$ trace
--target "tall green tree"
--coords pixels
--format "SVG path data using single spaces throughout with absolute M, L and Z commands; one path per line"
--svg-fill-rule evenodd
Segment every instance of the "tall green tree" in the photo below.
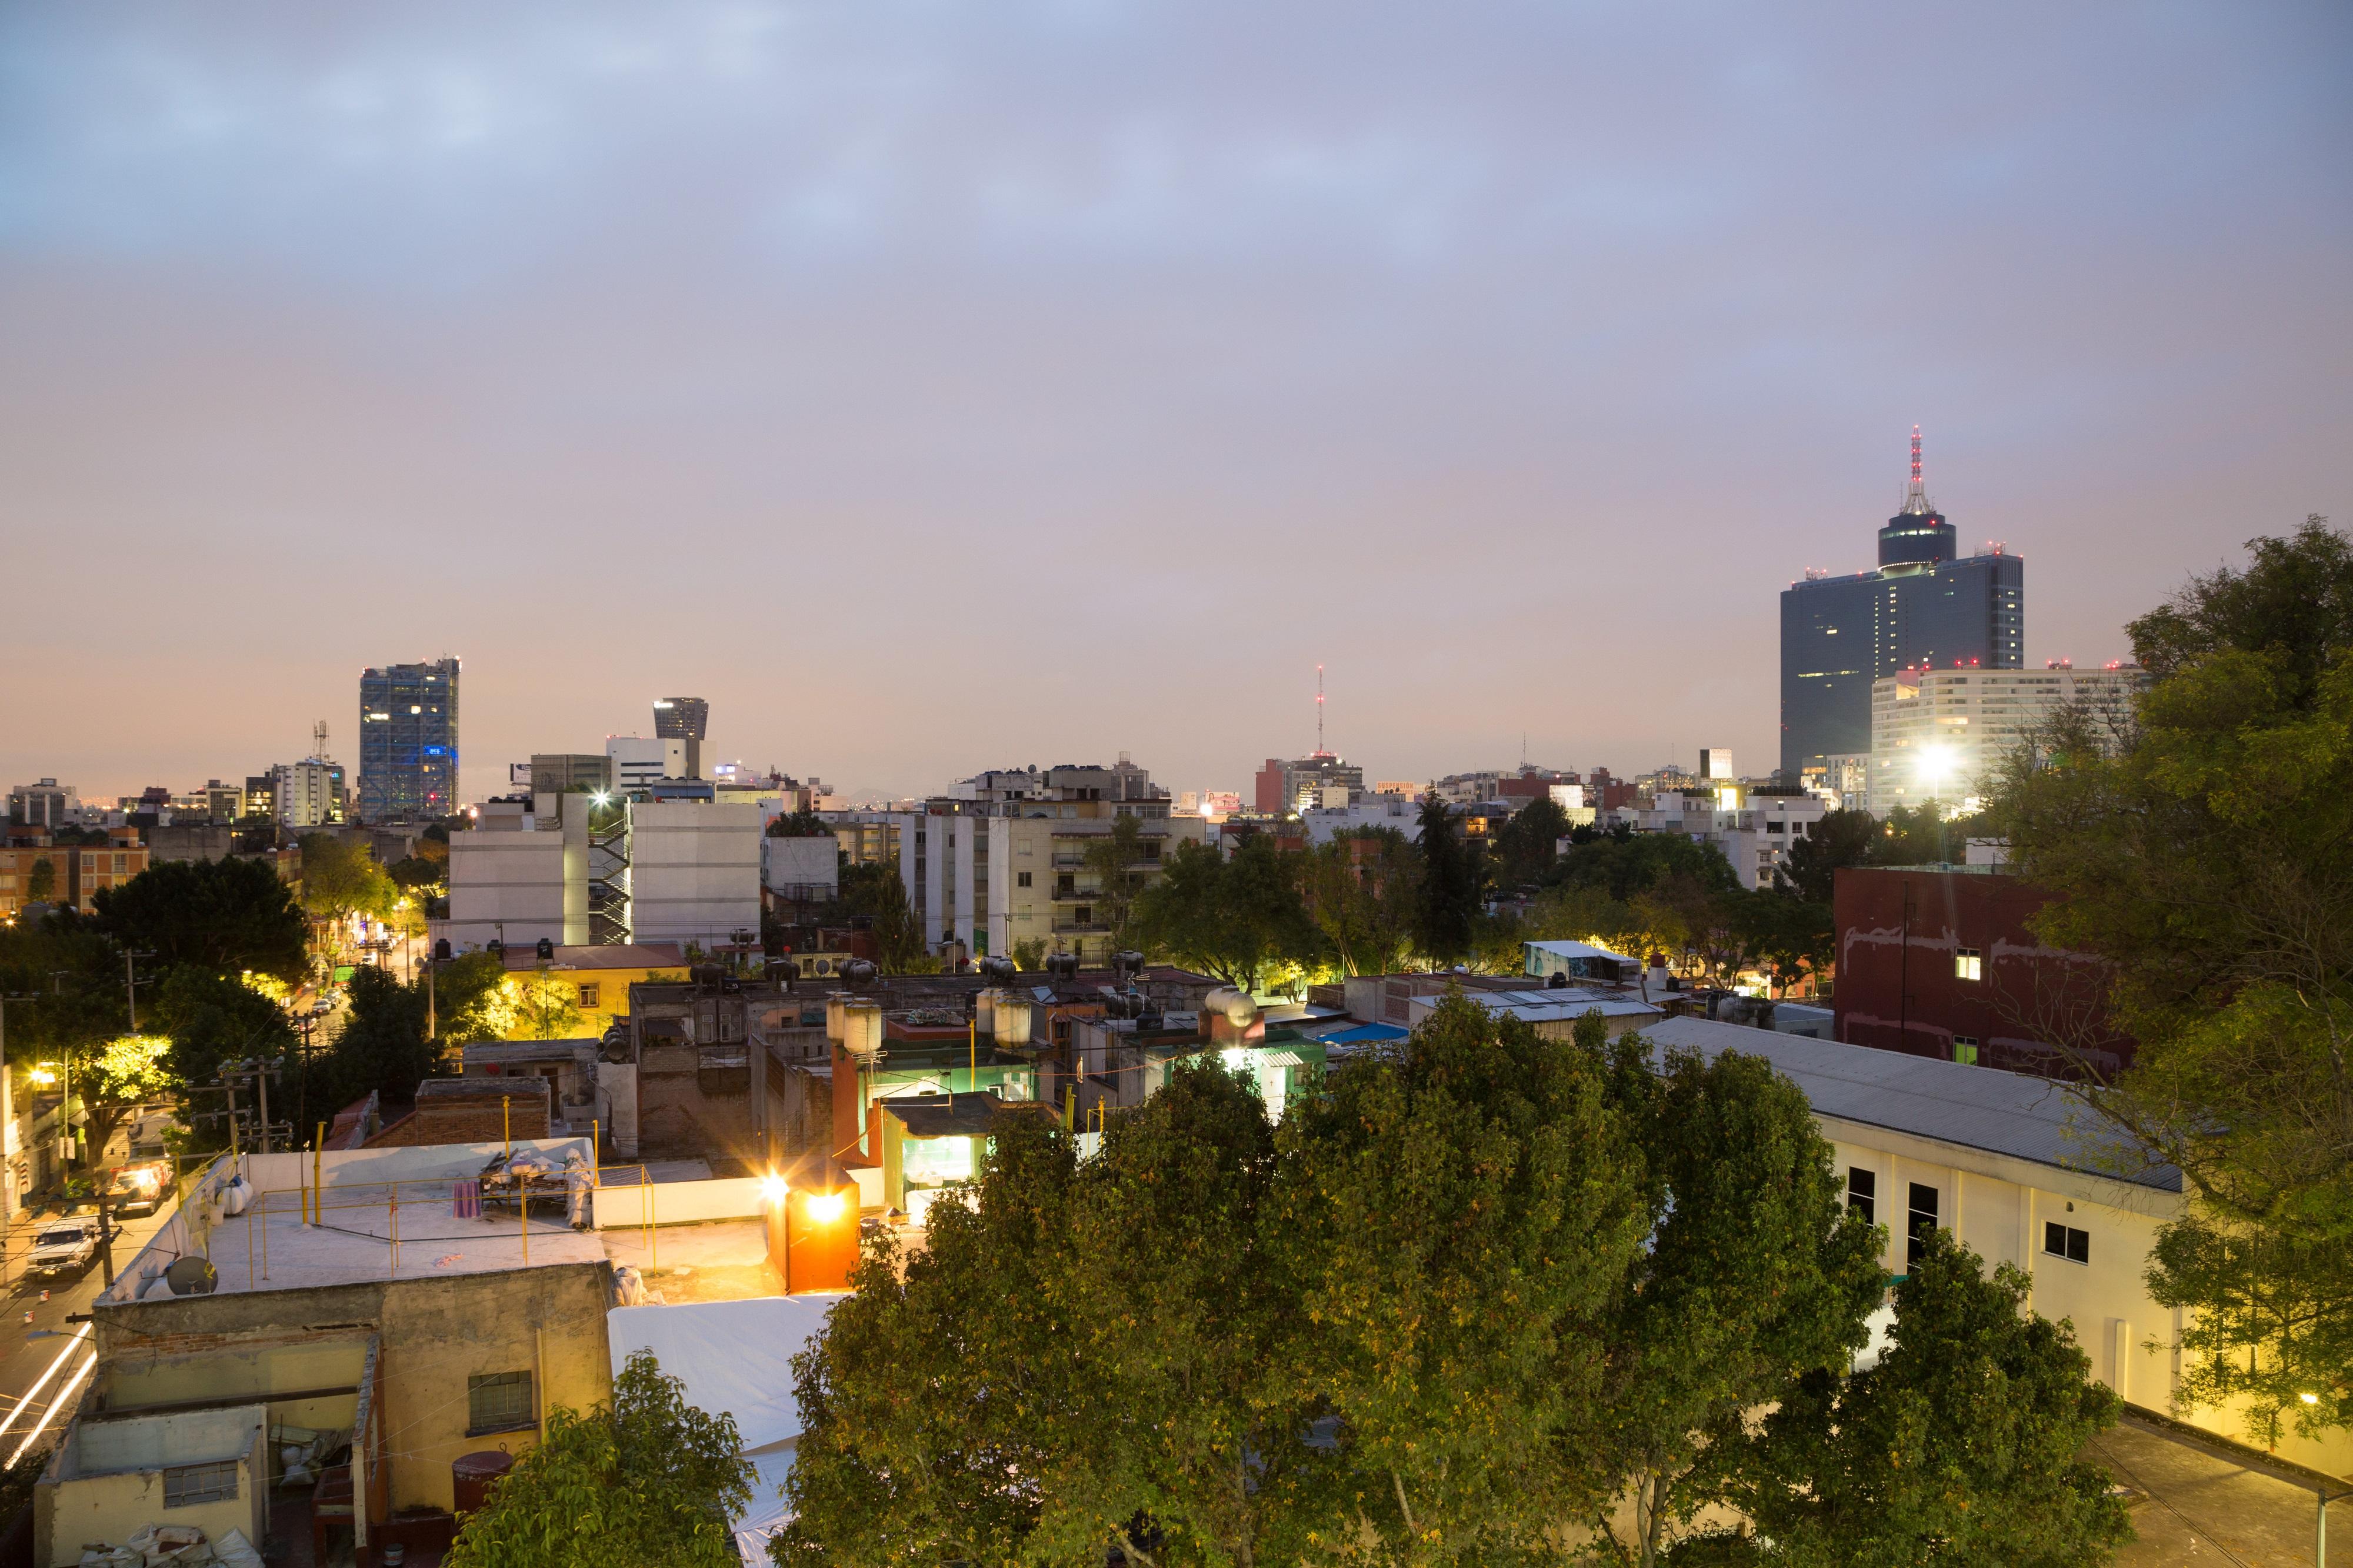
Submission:
M 1100 1556 L 1112 1527 L 1085 1508 L 1055 1514 L 1092 1460 L 1096 1428 L 1117 1421 L 1092 1380 L 1092 1339 L 1080 1330 L 1067 1280 L 1078 1170 L 1070 1136 L 1039 1117 L 1001 1116 L 978 1182 L 964 1201 L 939 1201 L 930 1210 L 924 1247 L 904 1255 L 887 1236 L 865 1254 L 848 1296 L 830 1313 L 826 1332 L 795 1357 L 796 1397 L 804 1427 L 786 1487 L 793 1519 L 771 1544 L 774 1562 L 800 1568 L 847 1568 L 954 1561 L 998 1563 L 1037 1560 L 1039 1540 L 1073 1539 Z
M 47 903 L 54 898 L 57 890 L 57 868 L 53 858 L 44 858 L 35 862 L 27 877 L 26 900 L 35 903 Z
M 1623 829 L 1602 834 L 1576 846 L 1556 864 L 1555 880 L 1563 887 L 1598 889 L 1620 902 L 1629 902 L 1670 877 L 1685 876 L 1710 892 L 1738 890 L 1741 882 L 1720 849 L 1673 833 L 1636 834 Z
M 1302 892 L 1295 855 L 1280 850 L 1270 837 L 1260 835 L 1248 838 L 1228 857 L 1203 844 L 1186 843 L 1168 858 L 1160 877 L 1137 897 L 1134 934 L 1146 952 L 1206 973 L 1245 991 L 1257 991 L 1270 969 L 1282 962 L 1311 962 L 1320 941 Z
M 685 1402 L 683 1382 L 661 1372 L 650 1351 L 631 1353 L 615 1382 L 611 1403 L 580 1412 L 558 1405 L 548 1411 L 545 1440 L 529 1448 L 492 1490 L 484 1507 L 467 1517 L 446 1559 L 449 1568 L 637 1568 L 657 1563 L 681 1568 L 733 1568 L 740 1562 L 728 1521 L 752 1500 L 754 1468 L 740 1457 L 737 1427 L 731 1415 L 709 1414 Z
M 1572 1047 L 1539 1038 L 1531 1026 L 1450 997 L 1406 1045 L 1335 1071 L 1329 1099 L 1309 1102 L 1286 1126 L 1270 1243 L 1301 1295 L 1282 1361 L 1335 1426 L 1335 1442 L 1309 1467 L 1313 1545 L 1332 1559 L 1403 1564 L 1547 1561 L 1559 1521 L 1592 1510 L 1591 1479 L 1565 1470 L 1539 1435 L 1581 1421 L 1602 1380 L 1602 1326 L 1647 1219 L 1641 1160 L 1610 1107 L 1600 1019 L 1581 1024 Z
M 909 973 L 928 953 L 928 935 L 918 928 L 916 917 L 907 900 L 896 857 L 884 860 L 847 866 L 841 868 L 839 897 L 846 915 L 867 920 L 875 942 L 878 964 L 886 974 Z
M 376 919 L 389 918 L 400 893 L 396 884 L 364 846 L 325 832 L 313 832 L 301 837 L 302 903 L 311 918 L 328 928 L 330 946 L 340 952 L 343 922 L 354 916 Z
M 1419 856 L 1402 834 L 1392 828 L 1367 828 L 1333 839 L 1307 853 L 1301 872 L 1305 902 L 1321 939 L 1324 956 L 1343 976 L 1388 973 L 1401 966 L 1411 943 L 1420 868 Z
M 355 968 L 348 986 L 350 1009 L 330 1048 L 313 1059 L 305 1098 L 315 1107 L 340 1107 L 376 1091 L 387 1102 L 409 1102 L 420 1082 L 437 1071 L 440 1055 L 427 1033 L 427 999 L 422 985 L 405 984 L 389 971 L 372 965 Z
M 1558 840 L 1570 835 L 1572 826 L 1566 810 L 1547 795 L 1532 801 L 1511 816 L 1495 835 L 1493 845 L 1498 882 L 1511 887 L 1537 881 L 1550 872 L 1556 859 Z
M 1777 886 L 1791 890 L 1803 900 L 1827 908 L 1832 903 L 1836 871 L 1870 864 L 1885 837 L 1882 824 L 1867 811 L 1839 809 L 1830 811 L 1809 827 L 1805 835 L 1790 840 L 1784 862 L 1775 871 Z
M 2193 579 L 2172 601 L 2130 625 L 2136 655 L 2158 679 L 2133 710 L 2070 711 L 2010 760 L 1996 791 L 1993 815 L 2010 842 L 2012 870 L 2056 895 L 2032 922 L 2046 942 L 2104 959 L 2111 982 L 2106 1014 L 2036 1007 L 2025 1023 L 2062 1049 L 2116 1026 L 2138 1042 L 2133 1068 L 2090 1102 L 2132 1139 L 2183 1170 L 2196 1200 L 2161 1231 L 2148 1280 L 2160 1304 L 2193 1309 L 2180 1394 L 2201 1405 L 2245 1399 L 2254 1430 L 2272 1438 L 2289 1422 L 2306 1435 L 2353 1423 L 2353 544 L 2316 517 L 2291 537 L 2252 541 L 2248 566 Z
M 191 964 L 233 974 L 247 969 L 290 983 L 307 971 L 304 917 L 290 889 L 269 865 L 255 860 L 232 858 L 215 861 L 168 861 L 157 863 L 118 887 L 100 889 L 94 896 L 95 926 L 127 949 L 153 953 L 157 965 Z
M 1480 912 L 1482 873 L 1479 850 L 1457 833 L 1451 809 L 1432 784 L 1425 793 L 1418 824 L 1422 868 L 1414 934 L 1416 945 L 1434 969 L 1463 961 L 1472 952 L 1474 924 Z
M 1647 1153 L 1646 1242 L 1623 1279 L 1601 1338 L 1608 1360 L 1589 1426 L 1565 1426 L 1564 1448 L 1580 1457 L 1594 1491 L 1625 1499 L 1628 1506 L 1596 1517 L 1602 1552 L 1611 1561 L 1651 1568 L 1704 1510 L 1735 1499 L 1746 1413 L 1784 1397 L 1808 1373 L 1841 1371 L 1867 1337 L 1862 1322 L 1883 1291 L 1882 1233 L 1845 1208 L 1842 1186 L 1803 1093 L 1760 1057 L 1668 1051 L 1655 1075 L 1646 1067 L 1641 1037 L 1628 1036 L 1617 1046 L 1610 1087 L 1631 1141 Z
M 1771 1560 L 1799 1568 L 1906 1568 L 1930 1563 L 1962 1568 L 2097 1568 L 2131 1532 L 2126 1511 L 2104 1469 L 2082 1458 L 2086 1444 L 2117 1419 L 2121 1401 L 2090 1376 L 2090 1363 L 2066 1322 L 2054 1323 L 2026 1310 L 2030 1278 L 2009 1263 L 1988 1278 L 1979 1257 L 1938 1229 L 1906 1279 L 1897 1284 L 1892 1344 L 1875 1366 L 1846 1379 L 1827 1369 L 1810 1373 L 1782 1400 L 1747 1455 L 1739 1501 L 1759 1534 L 1775 1543 Z
M 252 1058 L 299 1058 L 299 1037 L 282 1007 L 236 977 L 193 964 L 179 964 L 165 974 L 145 1022 L 172 1043 L 167 1063 L 177 1082 L 193 1088 L 210 1085 L 227 1062 Z
M 1092 907 L 1097 920 L 1108 926 L 1108 940 L 1114 949 L 1124 950 L 1128 946 L 1135 901 L 1150 875 L 1140 823 L 1133 816 L 1123 815 L 1113 820 L 1111 832 L 1090 840 L 1082 853 L 1083 868 L 1092 882 Z

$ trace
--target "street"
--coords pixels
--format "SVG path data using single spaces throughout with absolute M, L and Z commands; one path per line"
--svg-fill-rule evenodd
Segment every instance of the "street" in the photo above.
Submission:
M 28 1338 L 43 1330 L 68 1337 L 82 1326 L 67 1321 L 69 1314 L 85 1313 L 103 1285 L 102 1270 L 95 1264 L 80 1278 L 26 1279 L 24 1262 L 38 1232 L 58 1220 L 53 1214 L 36 1219 L 21 1212 L 7 1232 L 5 1265 L 0 1271 L 0 1462 L 5 1462 L 91 1357 L 85 1345 L 71 1345 L 71 1356 L 21 1413 L 17 1405 L 69 1347 L 69 1338 Z M 125 1268 L 173 1212 L 168 1205 L 157 1214 L 118 1222 L 111 1246 L 117 1271 Z M 42 1435 L 44 1443 L 54 1438 L 55 1426 Z M 50 1293 L 48 1301 L 39 1300 L 44 1288 Z M 78 1400 L 83 1390 L 76 1386 L 71 1396 Z

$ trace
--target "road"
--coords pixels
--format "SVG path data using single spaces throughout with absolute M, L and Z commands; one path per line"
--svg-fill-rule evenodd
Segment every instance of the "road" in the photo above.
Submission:
M 86 1343 L 69 1346 L 67 1337 L 30 1338 L 40 1330 L 69 1337 L 82 1326 L 67 1321 L 69 1314 L 86 1314 L 103 1285 L 101 1269 L 95 1265 L 81 1278 L 27 1279 L 24 1265 L 34 1238 L 55 1216 L 35 1222 L 22 1214 L 8 1231 L 4 1273 L 0 1278 L 0 1418 L 7 1426 L 0 1436 L 0 1463 L 15 1453 L 24 1436 L 47 1413 L 56 1397 L 90 1359 Z M 118 1221 L 112 1246 L 117 1270 L 124 1268 L 168 1217 L 169 1211 Z M 25 1395 L 70 1347 L 70 1357 L 20 1414 L 17 1407 Z M 42 1443 L 52 1441 L 58 1429 L 54 1424 L 42 1434 Z M 39 1300 L 45 1288 L 51 1299 Z

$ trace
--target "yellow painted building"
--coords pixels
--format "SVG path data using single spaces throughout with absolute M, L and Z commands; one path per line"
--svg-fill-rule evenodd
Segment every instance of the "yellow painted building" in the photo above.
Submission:
M 527 983 L 542 973 L 564 988 L 564 995 L 578 1008 L 579 1019 L 555 1031 L 564 1037 L 590 1038 L 599 1037 L 617 1020 L 628 1017 L 629 985 L 657 978 L 684 979 L 687 964 L 681 947 L 671 943 L 554 946 L 550 959 L 540 959 L 533 948 L 519 945 L 509 950 L 504 958 L 510 979 L 522 992 Z M 525 1008 L 523 1016 L 505 1034 L 510 1040 L 543 1037 Z

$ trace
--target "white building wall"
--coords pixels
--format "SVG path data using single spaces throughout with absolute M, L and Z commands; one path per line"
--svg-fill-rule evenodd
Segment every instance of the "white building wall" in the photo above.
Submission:
M 837 839 L 831 834 L 811 837 L 761 837 L 763 886 L 779 892 L 811 887 L 838 889 L 839 852 Z M 755 805 L 765 819 L 769 814 Z
M 477 950 L 498 939 L 511 947 L 546 939 L 559 945 L 580 945 L 587 942 L 586 822 L 585 810 L 567 820 L 525 816 L 522 827 L 476 830 L 451 835 L 449 919 L 437 923 L 436 937 L 446 937 L 457 951 Z
M 615 789 L 624 792 L 645 789 L 659 780 L 684 778 L 686 764 L 684 740 L 628 736 L 607 738 L 607 750 Z
M 630 903 L 632 941 L 693 942 L 705 946 L 732 940 L 737 931 L 760 929 L 761 816 L 758 806 L 686 801 L 634 804 L 630 815 Z

